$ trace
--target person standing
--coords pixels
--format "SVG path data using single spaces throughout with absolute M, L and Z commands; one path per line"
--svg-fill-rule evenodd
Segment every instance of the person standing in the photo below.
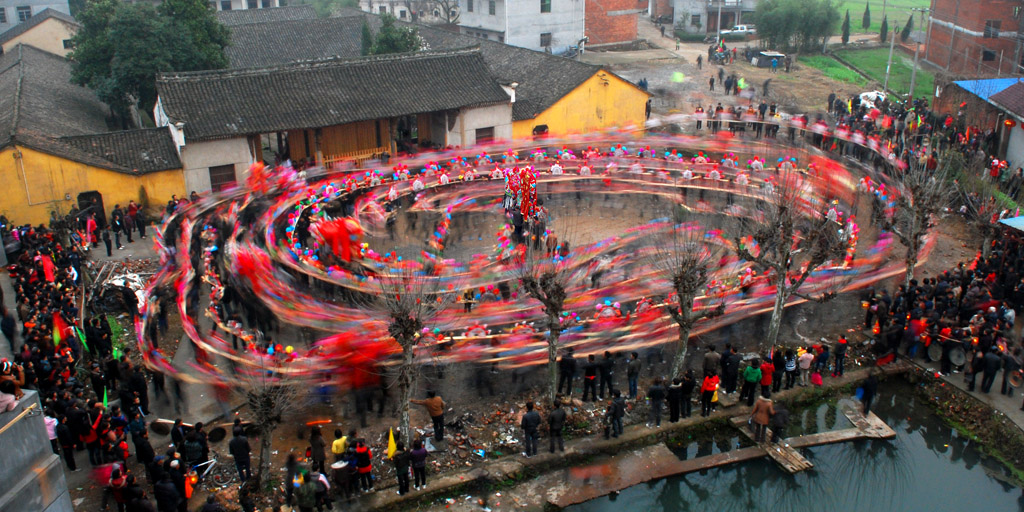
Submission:
M 770 424 L 772 431 L 771 443 L 777 443 L 782 440 L 789 418 L 789 411 L 781 405 L 775 408 L 775 412 L 771 417 Z
M 332 443 L 331 447 L 331 451 L 334 456 L 334 462 L 342 461 L 348 448 L 348 443 L 349 437 L 343 435 L 343 431 L 340 429 L 335 429 L 334 434 L 335 439 Z
M 556 440 L 559 452 L 565 452 L 564 446 L 563 431 L 566 419 L 566 412 L 562 406 L 561 399 L 556 397 L 552 411 L 548 416 L 548 421 L 550 441 L 550 453 L 555 453 Z M 609 394 L 614 393 L 611 389 Z
M 163 472 L 160 479 L 154 486 L 154 495 L 157 505 L 158 512 L 175 512 L 178 508 L 182 497 L 179 493 L 172 479 L 171 474 L 167 472 Z
M 730 395 L 736 391 L 737 383 L 738 379 L 739 365 L 741 358 L 731 344 L 727 344 L 721 356 L 720 363 L 722 370 L 722 382 L 725 393 Z
M 322 473 L 325 468 L 325 461 L 326 457 L 325 448 L 325 441 L 323 438 L 321 430 L 319 426 L 313 426 L 310 436 L 310 450 L 312 463 L 311 468 L 314 470 Z
M 409 484 L 410 480 L 409 475 L 410 461 L 411 461 L 409 452 L 406 451 L 404 443 L 399 441 L 396 446 L 396 451 L 391 458 L 395 467 L 398 484 L 397 495 L 403 495 L 409 492 Z
M 848 342 L 844 335 L 840 335 L 835 350 L 835 368 L 832 374 L 833 377 L 839 377 L 843 376 L 844 370 L 844 365 L 848 346 Z
M 411 400 L 411 403 L 425 406 L 433 422 L 434 439 L 440 441 L 444 441 L 444 416 L 443 416 L 445 404 L 441 397 L 436 395 L 435 391 L 428 391 L 426 400 Z
M 705 376 L 702 382 L 701 391 L 702 417 L 707 417 L 710 415 L 714 396 L 717 391 L 719 384 L 719 377 L 715 371 L 705 372 Z
M 662 410 L 666 396 L 666 390 L 662 383 L 661 377 L 656 377 L 653 382 L 652 386 L 647 391 L 647 396 L 650 408 L 649 419 L 647 427 L 655 426 L 660 428 Z
M 692 370 L 688 369 L 684 374 L 681 385 L 680 399 L 681 415 L 684 418 L 690 418 L 692 411 L 692 402 L 693 392 L 696 386 L 696 382 Z
M 411 463 L 414 479 L 413 485 L 415 490 L 419 490 L 426 487 L 425 468 L 425 461 L 428 455 L 428 452 L 420 440 L 413 441 L 413 449 L 410 454 Z
M 244 429 L 240 426 L 233 427 L 233 437 L 229 444 L 229 451 L 234 459 L 241 483 L 245 483 L 251 476 L 251 449 L 247 438 L 244 434 Z
M 537 454 L 537 446 L 539 434 L 538 430 L 541 422 L 541 417 L 534 409 L 534 403 L 530 401 L 526 403 L 527 411 L 522 418 L 521 423 L 521 427 L 524 431 L 525 439 L 525 450 L 524 455 L 528 458 Z
M 599 367 L 600 377 L 598 398 L 603 400 L 606 387 L 610 399 L 613 387 L 612 381 L 614 372 L 614 364 L 615 362 L 610 351 L 605 351 Z
M 990 349 L 983 357 L 983 377 L 981 387 L 981 391 L 986 394 L 989 393 L 998 372 L 1002 365 L 1002 360 L 995 350 Z
M 715 77 L 713 76 L 712 75 L 709 79 L 709 83 L 710 89 L 708 89 L 712 92 L 716 89 L 714 88 L 715 84 Z
M 593 354 L 590 354 L 584 367 L 584 384 L 582 401 L 588 401 L 588 389 L 590 394 L 590 401 L 595 401 L 597 397 L 597 390 L 596 386 L 597 382 L 598 365 Z
M 772 362 L 770 355 L 766 355 L 764 361 L 761 366 L 761 396 L 770 399 L 775 368 Z
M 574 378 L 577 370 L 577 363 L 574 357 L 574 350 L 571 346 L 562 356 L 559 362 L 559 375 L 558 393 L 562 393 L 563 385 L 566 385 L 566 389 L 565 394 L 571 396 L 573 391 Z
M 668 387 L 667 394 L 667 398 L 669 409 L 669 421 L 672 423 L 679 421 L 682 398 L 682 380 L 678 377 L 673 379 L 672 384 Z
M 698 69 L 699 70 L 701 70 L 702 69 L 703 57 L 702 55 L 698 55 L 696 61 Z
M 754 440 L 758 443 L 762 443 L 766 441 L 766 431 L 772 415 L 775 413 L 772 401 L 768 398 L 762 396 L 757 399 L 752 412 L 752 417 L 754 428 Z
M 638 353 L 634 351 L 635 352 L 631 352 L 630 359 L 627 365 L 627 375 L 629 390 L 629 398 L 632 400 L 636 400 L 638 393 L 638 380 L 640 372 L 642 368 L 642 364 L 639 359 Z
M 112 257 L 112 244 L 110 236 L 110 228 L 108 227 L 102 230 L 102 239 L 105 245 L 106 251 L 108 257 Z
M 356 441 L 356 466 L 359 478 L 360 488 L 363 492 L 372 492 L 374 489 L 372 475 L 372 452 L 362 439 Z
M 800 386 L 806 386 L 809 378 L 810 370 L 812 364 L 814 360 L 814 356 L 812 350 L 808 347 L 803 354 L 800 355 L 798 359 L 798 364 L 800 372 Z
M 747 399 L 747 406 L 752 406 L 756 395 L 756 387 L 760 381 L 762 376 L 761 364 L 759 359 L 755 359 L 744 369 L 743 378 L 743 386 L 742 386 L 739 399 L 741 400 Z
M 786 351 L 784 363 L 785 375 L 785 389 L 790 389 L 794 387 L 799 374 L 797 360 L 795 353 L 791 349 Z
M 59 417 L 59 421 L 55 428 L 57 439 L 61 447 L 61 451 L 64 457 L 66 465 L 70 471 L 74 472 L 78 471 L 74 455 L 75 447 L 75 439 L 68 424 L 68 418 L 65 414 Z

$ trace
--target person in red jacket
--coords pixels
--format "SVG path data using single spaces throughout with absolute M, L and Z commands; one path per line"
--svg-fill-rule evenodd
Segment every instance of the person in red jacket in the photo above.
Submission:
M 366 444 L 364 440 L 361 439 L 356 442 L 356 464 L 361 490 L 364 492 L 373 492 L 372 469 L 372 452 Z
M 705 372 L 705 377 L 702 383 L 701 390 L 702 416 L 706 417 L 710 415 L 713 399 L 720 382 L 717 372 L 713 371 Z
M 761 393 L 764 398 L 770 398 L 771 393 L 774 369 L 775 369 L 774 365 L 772 362 L 771 358 L 766 356 L 761 366 L 762 377 L 761 378 Z

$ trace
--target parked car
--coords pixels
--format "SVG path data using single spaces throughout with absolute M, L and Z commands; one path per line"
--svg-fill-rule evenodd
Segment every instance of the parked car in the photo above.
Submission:
M 720 33 L 723 35 L 756 35 L 756 29 L 754 25 L 737 25 L 731 28 L 733 29 L 724 30 Z
M 869 108 L 874 108 L 878 104 L 884 102 L 887 96 L 885 91 L 875 91 L 861 93 L 860 96 L 861 104 Z

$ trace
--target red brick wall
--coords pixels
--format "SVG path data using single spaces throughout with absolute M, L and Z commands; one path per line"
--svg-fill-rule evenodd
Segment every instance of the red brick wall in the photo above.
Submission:
M 618 14 L 609 16 L 608 12 L 635 10 L 641 8 L 636 0 L 587 0 L 585 8 L 585 34 L 589 39 L 589 44 L 604 44 L 630 42 L 636 40 L 637 32 L 638 14 Z M 664 2 L 667 6 L 667 0 L 654 0 L 658 3 Z
M 1014 37 L 986 38 L 976 33 L 984 33 L 987 20 L 1001 20 L 1000 33 L 1016 32 L 1021 21 L 1013 16 L 1015 7 L 1024 7 L 1019 0 L 959 0 L 959 10 L 957 10 L 957 0 L 933 0 L 933 17 L 937 20 L 954 24 L 968 32 L 957 29 L 954 39 L 952 28 L 932 23 L 925 55 L 928 61 L 957 75 L 970 76 L 986 76 L 998 74 L 1017 73 L 1016 58 L 1017 45 Z M 983 50 L 993 51 L 994 60 L 983 61 Z M 895 20 L 902 23 L 906 20 Z M 951 50 L 951 37 L 953 42 Z
M 672 15 L 672 10 L 671 0 L 648 0 L 640 4 L 649 4 L 650 8 L 650 15 L 653 19 L 663 15 L 670 16 Z M 643 8 L 645 5 L 638 5 L 637 8 Z M 588 8 L 591 3 L 593 2 L 588 2 Z M 618 10 L 617 9 L 607 9 L 610 10 Z

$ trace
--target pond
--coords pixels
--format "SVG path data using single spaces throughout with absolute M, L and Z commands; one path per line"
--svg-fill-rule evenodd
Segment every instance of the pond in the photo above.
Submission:
M 625 510 L 674 512 L 711 510 L 720 511 L 954 511 L 977 510 L 1024 511 L 1024 492 L 1010 481 L 1008 469 L 984 454 L 976 443 L 958 434 L 933 415 L 926 403 L 916 398 L 910 385 L 897 380 L 893 385 L 883 386 L 874 412 L 898 433 L 894 440 L 869 440 L 821 446 L 803 450 L 805 457 L 816 465 L 813 470 L 795 475 L 787 474 L 765 458 L 630 487 L 617 495 L 593 500 L 567 509 L 573 512 L 608 512 Z M 849 422 L 830 405 L 797 411 L 786 434 L 792 435 L 850 427 Z M 691 458 L 733 449 L 739 444 L 738 438 L 722 436 L 701 441 L 675 451 L 682 458 Z

